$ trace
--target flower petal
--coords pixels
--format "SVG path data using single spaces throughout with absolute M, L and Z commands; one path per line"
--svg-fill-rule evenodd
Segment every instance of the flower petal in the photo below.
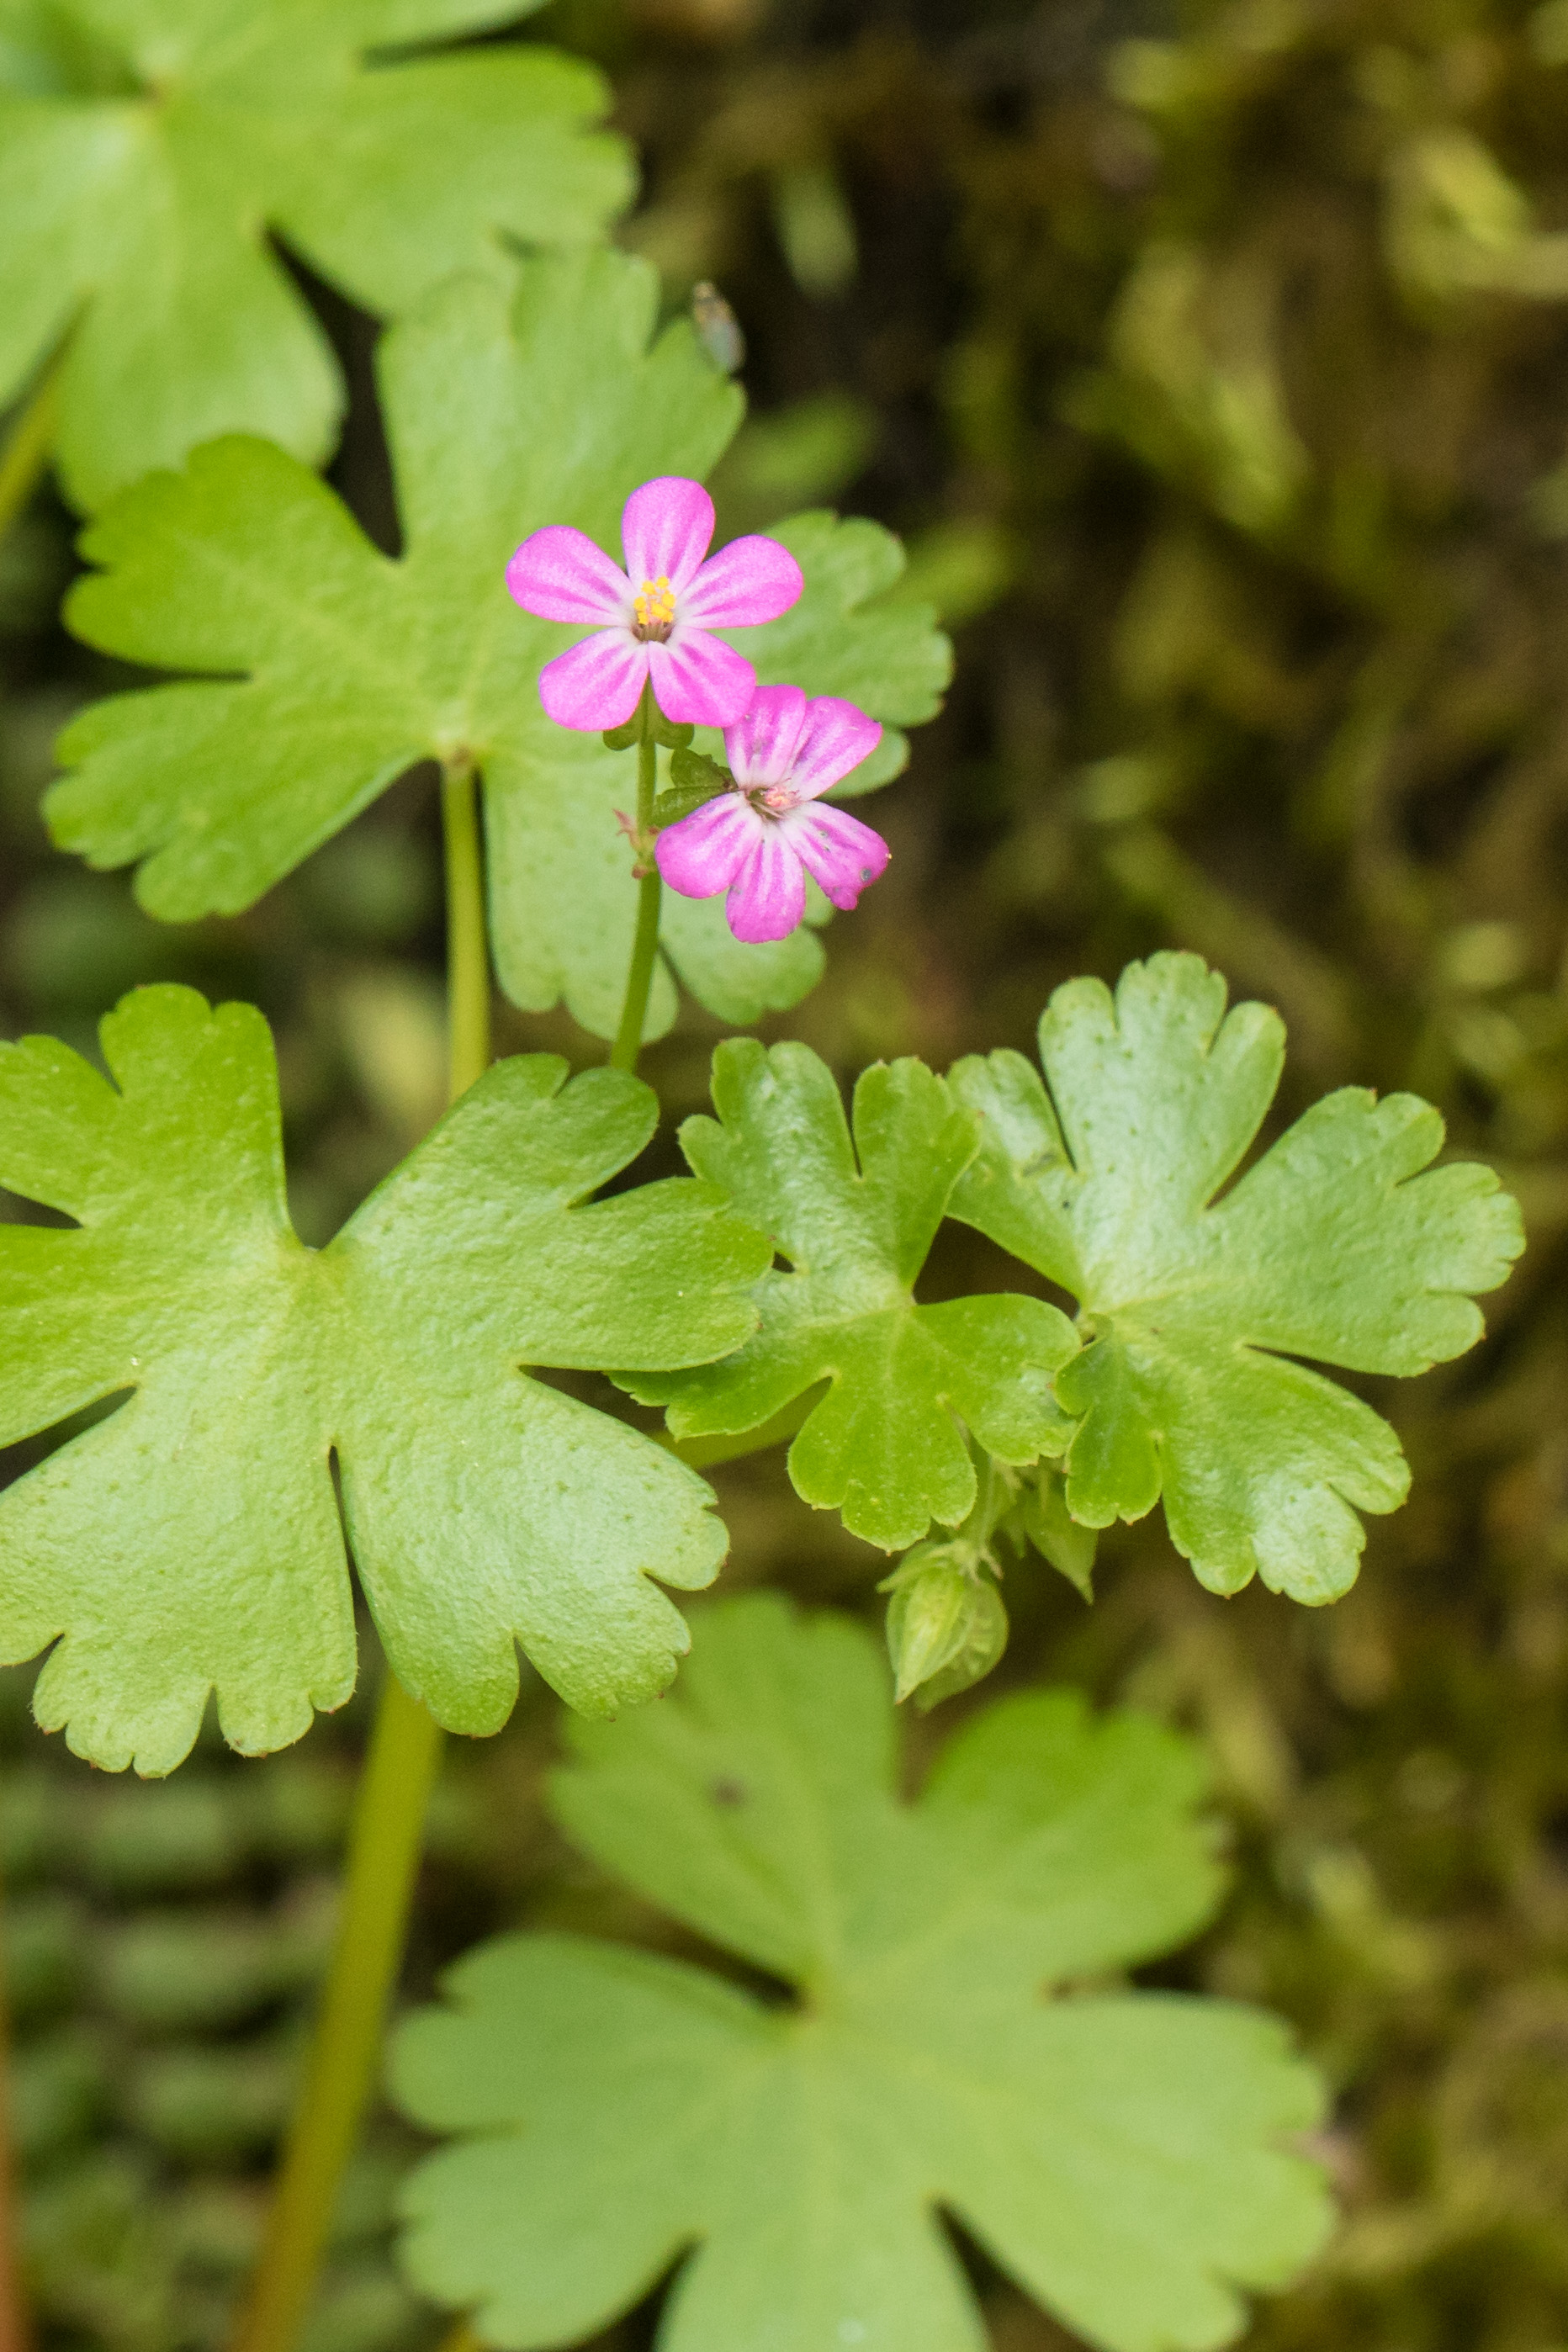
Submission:
M 751 664 L 707 630 L 679 626 L 668 643 L 650 642 L 646 647 L 656 700 L 664 715 L 675 723 L 728 727 L 746 708 L 755 689 L 755 673 Z
M 759 943 L 784 938 L 798 926 L 805 910 L 805 881 L 801 861 L 777 824 L 763 820 L 763 830 L 731 882 L 726 904 L 726 917 L 733 937 L 746 943 Z
M 506 585 L 521 608 L 539 617 L 566 623 L 612 623 L 628 619 L 632 593 L 626 578 L 608 555 L 583 532 L 570 526 L 552 525 L 536 530 L 517 550 L 507 565 Z
M 622 521 L 623 545 L 634 593 L 645 579 L 667 578 L 678 595 L 696 574 L 710 544 L 715 521 L 712 501 L 700 483 L 679 476 L 654 478 L 635 490 L 626 503 Z
M 763 536 L 749 535 L 730 541 L 700 568 L 682 599 L 682 616 L 709 626 L 755 625 L 777 617 L 795 604 L 803 591 L 803 575 L 795 558 L 778 542 Z
M 835 906 L 847 910 L 855 908 L 861 890 L 883 873 L 891 855 L 883 838 L 861 821 L 839 808 L 808 803 L 778 819 L 774 830 L 784 836 L 792 853 L 808 870 Z
M 882 726 L 845 699 L 823 696 L 809 702 L 795 755 L 792 783 L 798 799 L 814 799 L 842 779 L 871 753 L 882 739 Z
M 596 731 L 622 726 L 635 712 L 648 669 L 648 649 L 623 628 L 604 629 L 573 646 L 542 667 L 539 692 L 547 715 L 557 723 L 569 728 Z
M 740 783 L 751 787 L 782 784 L 790 778 L 795 759 L 796 744 L 810 707 L 803 690 L 792 685 L 758 688 L 743 714 L 724 730 L 725 751 L 731 771 Z
M 740 794 L 725 792 L 658 834 L 654 851 L 663 879 L 678 893 L 689 898 L 707 898 L 728 887 L 767 823 Z

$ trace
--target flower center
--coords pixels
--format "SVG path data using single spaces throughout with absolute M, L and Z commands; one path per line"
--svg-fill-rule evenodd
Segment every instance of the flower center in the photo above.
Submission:
M 645 578 L 634 599 L 634 634 L 641 641 L 665 642 L 670 636 L 676 618 L 675 595 L 668 575 L 659 574 L 657 578 Z
M 752 806 L 764 815 L 771 816 L 782 814 L 797 805 L 798 796 L 789 784 L 781 782 L 764 787 L 752 787 L 745 793 Z

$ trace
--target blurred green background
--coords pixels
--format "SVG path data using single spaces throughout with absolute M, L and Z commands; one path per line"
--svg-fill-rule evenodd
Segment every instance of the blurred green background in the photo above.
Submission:
M 1255 2352 L 1563 2352 L 1568 2341 L 1568 0 L 1250 0 L 1176 10 L 1159 0 L 561 0 L 521 29 L 603 62 L 648 179 L 624 240 L 658 264 L 672 312 L 714 279 L 743 328 L 753 415 L 716 488 L 731 531 L 823 501 L 879 517 L 910 540 L 908 593 L 937 602 L 959 646 L 950 705 L 871 810 L 895 849 L 889 877 L 828 934 L 828 979 L 777 1031 L 804 1034 L 847 1076 L 875 1056 L 1025 1045 L 1052 985 L 1167 943 L 1195 949 L 1286 1013 L 1292 1045 L 1281 1118 L 1335 1084 L 1418 1087 L 1444 1108 L 1456 1148 L 1492 1158 L 1524 1200 L 1532 1245 L 1475 1358 L 1405 1390 L 1367 1383 L 1413 1456 L 1413 1503 L 1373 1529 L 1361 1586 L 1329 1612 L 1203 1595 L 1153 1519 L 1105 1538 L 1093 1610 L 1036 1561 L 1007 1578 L 1014 1636 L 1000 1680 L 1066 1678 L 1194 1727 L 1210 1746 L 1237 1854 L 1237 1893 L 1212 1935 L 1162 1979 L 1270 2002 L 1290 2017 L 1340 2093 L 1322 2149 L 1345 2202 L 1346 2227 L 1309 2283 L 1258 2315 Z M 0 1682 L 0 1844 L 28 2255 L 49 2347 L 189 2352 L 221 2343 L 322 1949 L 362 1701 L 282 1758 L 242 1765 L 210 1739 L 168 1785 L 107 1781 L 29 1728 L 26 1672 Z M 168 930 L 47 844 L 36 811 L 58 725 L 120 676 L 62 635 L 53 614 L 73 566 L 70 519 L 43 497 L 0 552 L 0 1024 L 89 1043 L 95 1016 L 133 982 L 172 976 L 260 1003 L 278 1028 L 300 1229 L 321 1240 L 426 1126 L 442 1096 L 441 932 L 433 787 L 416 775 L 243 919 Z M 537 1686 L 499 1740 L 453 1746 L 437 1808 L 409 1984 L 492 1926 L 548 1919 L 656 1938 L 668 1932 L 565 1853 L 537 1809 L 552 1714 Z M 396 2284 L 387 2254 L 388 2196 L 413 2140 L 384 2116 L 350 2184 L 310 2352 L 417 2352 L 440 2328 Z M 717 1474 L 734 1539 L 731 1585 L 767 1579 L 870 1613 L 883 1560 L 795 1502 L 774 1454 Z M 313 288 L 357 393 L 335 480 L 383 539 L 395 529 L 367 369 L 372 326 Z M 691 1007 L 647 1065 L 674 1117 L 700 1100 L 716 1024 Z M 974 2259 L 998 2352 L 1068 2352 L 1064 2337 Z M 567 1020 L 504 1013 L 498 1045 L 599 1055 Z M 952 1227 L 931 1296 L 994 1276 L 983 1243 Z M 604 2340 L 623 2352 L 652 2340 L 648 2310 Z

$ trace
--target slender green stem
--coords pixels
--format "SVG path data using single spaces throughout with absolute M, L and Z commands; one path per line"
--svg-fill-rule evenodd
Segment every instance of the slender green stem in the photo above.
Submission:
M 446 857 L 448 974 L 449 1098 L 454 1101 L 481 1076 L 490 1061 L 490 982 L 486 925 L 477 777 L 470 764 L 453 761 L 447 766 L 442 778 L 443 822 Z
M 350 1839 L 343 1909 L 300 2100 L 296 2110 L 249 2302 L 235 2339 L 236 2352 L 292 2352 L 312 2300 L 342 2178 L 352 2157 L 375 2076 L 386 2010 L 401 1957 L 418 1862 L 426 1802 L 438 1764 L 443 1734 L 422 1705 L 408 1696 L 388 1670 L 357 1796 Z
M 414 1893 L 428 1798 L 439 1763 L 443 1734 L 423 1705 L 405 1692 L 389 1668 L 385 1675 L 350 1832 L 342 1914 L 310 2051 L 303 2093 L 294 2116 L 251 2294 L 234 2341 L 234 2352 L 292 2352 L 314 2294 L 337 2195 L 374 2087 L 386 2013 L 399 1968 Z M 468 762 L 451 762 L 442 779 L 448 925 L 449 1094 L 454 1101 L 481 1076 L 489 1060 L 489 982 L 476 778 Z
M 651 861 L 640 882 L 637 924 L 621 1018 L 609 1062 L 612 1067 L 636 1074 L 658 946 L 662 878 Z M 637 834 L 645 841 L 650 837 L 657 785 L 657 750 L 645 717 L 644 732 L 638 745 Z
M 52 455 L 58 418 L 59 380 L 64 346 L 44 369 L 16 416 L 0 457 L 0 537 L 4 537 L 25 509 Z

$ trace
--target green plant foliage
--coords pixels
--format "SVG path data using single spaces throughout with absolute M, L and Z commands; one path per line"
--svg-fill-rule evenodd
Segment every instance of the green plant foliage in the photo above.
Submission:
M 666 2308 L 660 2352 L 980 2352 L 984 2335 L 935 2209 L 944 2208 L 1037 2300 L 1107 2352 L 1194 2352 L 1231 2340 L 1245 2322 L 1237 2289 L 1282 2285 L 1316 2248 L 1330 2215 L 1315 2168 L 1279 2145 L 1318 2117 L 1322 2091 L 1272 2019 L 1226 2003 L 1137 1991 L 1044 1998 L 1086 1972 L 1147 1958 L 1188 1936 L 1214 1906 L 1221 1879 L 1194 1812 L 1204 1772 L 1192 1747 L 1135 1715 L 1091 1718 L 1077 1693 L 1025 1694 L 993 1706 L 948 1745 L 916 1806 L 900 1804 L 891 1698 L 874 1642 L 851 1623 L 761 1595 L 707 1612 L 679 1692 L 659 1709 L 571 1735 L 576 1760 L 556 1780 L 555 1811 L 579 1846 L 702 1935 L 791 1983 L 798 1999 L 783 2009 L 689 1965 L 570 1936 L 511 1936 L 479 1948 L 447 1974 L 446 2004 L 405 2024 L 394 2048 L 394 2086 L 409 2115 L 456 2141 L 426 2161 L 404 2189 L 406 2267 L 426 2293 L 473 2308 L 483 2341 L 513 2350 L 576 2341 L 638 2298 L 696 2241 Z
M 968 1688 L 993 1670 L 1005 1652 L 1009 1633 L 1007 1612 L 997 1587 L 1004 1548 L 1021 1553 L 1027 1548 L 1022 1517 L 1036 1475 L 1051 1475 L 1045 1465 L 1034 1473 L 1018 1473 L 971 1441 L 970 1452 L 975 1475 L 975 1503 L 962 1524 L 915 1546 L 877 1589 L 889 1595 L 885 1629 L 898 1703 L 914 1695 L 921 1711 Z
M 508 275 L 507 240 L 576 245 L 595 236 L 629 194 L 630 163 L 621 142 L 586 128 L 605 111 L 608 91 L 591 68 L 541 48 L 482 48 L 394 59 L 369 51 L 479 30 L 527 13 L 511 0 L 132 0 L 110 7 L 86 0 L 4 0 L 0 11 L 0 405 L 15 397 L 51 348 L 68 336 L 59 427 L 59 464 L 70 498 L 89 510 L 153 466 L 178 463 L 196 442 L 234 430 L 265 435 L 310 462 L 325 456 L 335 436 L 344 392 L 331 348 L 266 240 L 270 228 L 349 297 L 377 313 L 401 311 L 455 269 Z
M 906 603 L 896 592 L 907 564 L 903 546 L 879 526 L 862 518 L 838 521 L 830 512 L 807 513 L 773 528 L 799 560 L 811 588 L 789 612 L 745 635 L 744 645 L 763 682 L 785 681 L 805 684 L 807 693 L 839 695 L 877 717 L 914 724 L 934 717 L 952 672 L 951 646 L 934 626 L 935 608 L 925 602 Z M 833 791 L 838 800 L 873 788 L 900 772 L 908 760 L 907 740 L 896 728 L 888 728 L 877 751 Z
M 914 1546 L 877 1589 L 889 1595 L 885 1630 L 898 1702 L 913 1696 L 921 1712 L 969 1688 L 994 1670 L 1006 1648 L 1010 1623 L 1000 1590 L 1006 1557 L 1026 1558 L 1031 1547 L 1070 1582 L 1086 1601 L 1091 1601 L 1098 1530 L 1075 1523 L 1067 1507 L 1065 1475 L 1047 1459 L 1020 1472 L 971 1444 L 977 1489 L 973 1507 L 962 1525 Z
M 734 779 L 729 770 L 710 756 L 682 746 L 676 748 L 671 758 L 669 788 L 657 795 L 653 810 L 653 823 L 657 830 L 676 823 L 723 792 L 733 788 Z
M 519 612 L 503 585 L 505 561 L 521 538 L 545 521 L 574 522 L 613 548 L 628 491 L 657 473 L 704 474 L 736 428 L 742 396 L 709 362 L 686 321 L 653 340 L 658 281 L 642 263 L 604 252 L 524 264 L 514 298 L 475 278 L 447 286 L 385 338 L 379 373 L 399 493 L 405 552 L 391 562 L 365 538 L 336 497 L 300 464 L 263 443 L 227 439 L 199 450 L 181 476 L 155 475 L 110 508 L 82 542 L 105 574 L 79 584 L 69 602 L 70 625 L 95 646 L 145 664 L 214 675 L 98 702 L 66 733 L 60 756 L 78 769 L 48 796 L 55 836 L 100 866 L 142 860 L 137 894 L 151 912 L 174 921 L 246 908 L 418 761 L 468 756 L 484 773 L 492 937 L 501 982 L 519 1005 L 542 1010 L 559 1000 L 598 1034 L 615 1033 L 635 924 L 637 884 L 615 814 L 636 795 L 630 758 L 548 721 L 538 700 L 537 672 L 567 635 Z M 777 534 L 799 549 L 807 577 L 796 634 L 781 649 L 795 682 L 819 692 L 851 672 L 871 715 L 909 719 L 930 715 L 948 656 L 926 611 L 858 606 L 900 559 L 877 526 L 810 517 Z M 765 948 L 733 941 L 719 901 L 672 900 L 664 929 L 669 960 L 710 1009 L 737 1021 L 796 1001 L 820 971 L 821 950 L 807 934 Z M 675 990 L 666 971 L 656 982 L 647 1034 L 669 1026 Z
M 745 1292 L 766 1252 L 704 1192 L 679 1180 L 580 1206 L 644 1147 L 658 1116 L 650 1089 L 605 1069 L 573 1081 L 554 1056 L 523 1056 L 494 1066 L 321 1253 L 300 1245 L 287 1219 L 272 1041 L 255 1011 L 163 986 L 133 993 L 101 1025 L 113 1085 L 50 1038 L 0 1048 L 0 1181 L 79 1220 L 79 1231 L 0 1225 L 0 1439 L 9 1443 L 129 1389 L 130 1399 L 8 1488 L 0 1506 L 5 1656 L 19 1661 L 60 1637 L 37 1684 L 37 1715 L 97 1764 L 163 1773 L 188 1752 L 211 1689 L 230 1742 L 247 1752 L 277 1748 L 354 1684 L 353 1620 L 331 1465 L 361 1582 L 396 1673 L 446 1725 L 478 1733 L 503 1721 L 517 1691 L 516 1641 L 574 1706 L 608 1708 L 661 1688 L 686 1644 L 682 1620 L 648 1576 L 689 1588 L 712 1578 L 724 1546 L 703 1482 L 637 1433 L 520 1372 L 521 1363 L 587 1367 L 632 1351 L 649 1362 L 689 1360 L 737 1344 L 755 1321 Z
M 794 1270 L 770 1272 L 760 1289 L 761 1328 L 728 1362 L 709 1371 L 623 1379 L 640 1402 L 664 1404 L 678 1437 L 756 1429 L 823 1381 L 830 1384 L 790 1446 L 789 1471 L 797 1491 L 814 1506 L 838 1508 L 850 1530 L 891 1550 L 917 1541 L 933 1517 L 956 1527 L 975 1504 L 975 1471 L 954 1414 L 1002 1460 L 1023 1464 L 1061 1447 L 1068 1427 L 1051 1395 L 1051 1376 L 1078 1348 L 1070 1324 L 1054 1307 L 1019 1295 L 980 1297 L 918 1307 L 911 1295 L 953 1186 L 976 1152 L 979 1123 L 926 1066 L 910 1058 L 865 1071 L 855 1088 L 853 1140 L 833 1073 L 804 1045 L 728 1040 L 714 1054 L 712 1097 L 720 1118 L 690 1118 L 679 1131 L 688 1163 L 771 1238 Z
M 1085 1601 L 1092 1600 L 1092 1579 L 1098 1543 L 1098 1529 L 1075 1522 L 1067 1506 L 1065 1475 L 1052 1464 L 1042 1464 L 1035 1475 L 1025 1481 L 1016 1511 L 1018 1528 L 1037 1551 L 1070 1582 Z
M 943 1545 L 918 1545 L 880 1589 L 890 1591 L 886 1624 L 888 1648 L 895 1676 L 895 1698 L 900 1702 L 914 1693 L 924 1708 L 973 1685 L 992 1671 L 1005 1652 L 1008 1633 L 1007 1615 L 995 1584 L 982 1573 L 971 1573 Z
M 951 1075 L 955 1095 L 983 1116 L 982 1152 L 953 1192 L 951 1213 L 974 1224 L 1079 1298 L 1085 1345 L 1058 1382 L 1062 1405 L 1082 1418 L 1067 1452 L 1067 1503 L 1074 1518 L 1093 1528 L 1144 1515 L 1163 1494 L 1172 1538 L 1210 1589 L 1232 1592 L 1253 1577 L 1308 1603 L 1333 1600 L 1353 1581 L 1365 1536 L 1357 1511 L 1388 1512 L 1405 1499 L 1409 1474 L 1395 1433 L 1369 1406 L 1298 1359 L 1367 1372 L 1413 1375 L 1465 1351 L 1484 1328 L 1470 1295 L 1500 1285 L 1523 1244 L 1519 1211 L 1489 1168 L 1469 1163 L 1428 1170 L 1444 1139 L 1439 1114 L 1413 1096 L 1345 1087 L 1319 1102 L 1223 1196 L 1266 1116 L 1283 1066 L 1284 1026 L 1269 1007 L 1245 1003 L 1226 1014 L 1226 982 L 1194 955 L 1163 953 L 1125 970 L 1114 996 L 1097 980 L 1076 980 L 1056 992 L 1040 1023 L 1040 1074 L 1010 1050 L 963 1061 Z

